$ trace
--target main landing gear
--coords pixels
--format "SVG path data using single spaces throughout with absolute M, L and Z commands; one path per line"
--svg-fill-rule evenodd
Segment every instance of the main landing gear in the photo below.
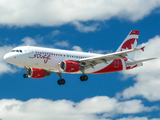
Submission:
M 62 78 L 62 74 L 61 73 L 57 73 L 57 75 L 61 78 L 57 81 L 58 85 L 63 85 L 67 82 L 63 79 Z
M 62 73 L 55 73 L 61 78 L 57 81 L 58 85 L 64 85 L 66 83 L 65 79 L 62 78 Z M 88 76 L 84 74 L 81 76 L 80 75 L 80 79 L 83 83 L 83 81 L 87 81 L 88 80 Z
M 83 83 L 83 81 L 87 81 L 88 80 L 88 76 L 83 74 L 84 75 L 80 76 L 80 79 Z
M 85 74 L 84 70 L 81 70 L 82 74 L 82 76 L 80 76 L 80 79 L 83 83 L 83 81 L 87 81 L 88 80 L 88 76 L 86 75 Z

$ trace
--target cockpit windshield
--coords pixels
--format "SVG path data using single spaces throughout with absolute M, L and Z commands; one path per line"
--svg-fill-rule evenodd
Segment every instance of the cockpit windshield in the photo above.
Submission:
M 10 52 L 18 52 L 22 53 L 22 50 L 13 50 Z

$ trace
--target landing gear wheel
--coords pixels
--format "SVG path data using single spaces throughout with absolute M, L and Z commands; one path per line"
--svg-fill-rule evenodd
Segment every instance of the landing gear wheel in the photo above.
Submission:
M 64 79 L 60 79 L 57 81 L 58 85 L 64 85 L 65 84 L 65 80 Z
M 61 79 L 61 84 L 64 85 L 65 84 L 65 80 L 63 79 Z
M 28 78 L 28 74 L 24 74 L 23 76 L 24 78 Z
M 80 80 L 83 82 L 84 81 L 82 76 L 80 76 Z
M 86 75 L 82 75 L 80 78 L 81 81 L 87 81 L 88 80 L 88 76 Z
M 57 81 L 58 85 L 61 85 L 61 80 L 59 80 Z
M 83 75 L 84 82 L 85 81 L 89 80 L 88 79 L 88 76 L 87 75 Z

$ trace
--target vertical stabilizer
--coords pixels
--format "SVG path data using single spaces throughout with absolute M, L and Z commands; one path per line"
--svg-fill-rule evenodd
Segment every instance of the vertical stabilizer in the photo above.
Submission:
M 138 39 L 139 35 L 139 31 L 137 30 L 132 30 L 125 39 L 119 47 L 116 52 L 123 51 L 136 48 L 137 46 Z M 134 58 L 135 52 L 130 53 L 126 54 L 128 55 L 127 58 L 135 59 Z

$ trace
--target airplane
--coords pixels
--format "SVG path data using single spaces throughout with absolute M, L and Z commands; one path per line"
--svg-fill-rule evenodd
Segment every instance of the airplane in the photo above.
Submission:
M 135 52 L 140 50 L 144 51 L 144 47 L 140 48 L 137 48 L 137 44 L 139 35 L 139 31 L 137 30 L 132 30 L 125 39 L 119 47 L 116 52 L 107 54 L 100 54 L 83 52 L 64 50 L 48 48 L 31 46 L 21 46 L 14 48 L 8 53 L 3 56 L 4 60 L 9 63 L 15 65 L 24 67 L 26 72 L 23 76 L 25 78 L 32 78 L 36 79 L 43 78 L 47 76 L 51 76 L 49 75 L 54 72 L 61 78 L 56 82 L 60 85 L 64 85 L 66 83 L 65 79 L 62 78 L 62 74 L 65 73 L 78 74 L 82 74 L 79 79 L 82 81 L 87 81 L 88 79 L 87 73 L 88 74 L 100 74 L 114 72 L 132 69 L 140 66 L 144 66 L 142 62 L 155 59 L 156 58 L 151 58 L 140 60 L 134 60 L 134 58 Z

